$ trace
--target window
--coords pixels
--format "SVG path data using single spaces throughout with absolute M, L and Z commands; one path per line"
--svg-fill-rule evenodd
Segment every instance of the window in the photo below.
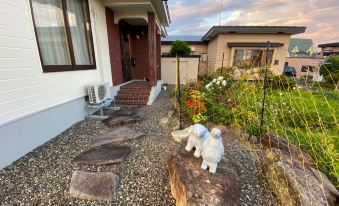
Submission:
M 313 72 L 317 69 L 316 68 L 315 66 L 306 65 L 302 65 L 301 70 L 303 72 L 309 72 L 307 71 L 311 72 Z
M 200 59 L 200 61 L 205 62 L 207 61 L 207 54 L 206 53 L 202 53 Z
M 95 69 L 95 63 L 93 45 L 90 22 L 88 3 L 87 0 L 31 0 L 31 4 L 33 19 L 39 51 L 43 69 L 44 72 L 53 72 L 78 70 Z
M 253 68 L 265 66 L 266 60 L 266 50 L 262 49 L 235 49 L 234 53 L 233 66 L 240 66 L 245 65 Z M 269 54 L 269 58 L 268 65 L 271 65 L 272 62 L 273 50 L 270 50 Z

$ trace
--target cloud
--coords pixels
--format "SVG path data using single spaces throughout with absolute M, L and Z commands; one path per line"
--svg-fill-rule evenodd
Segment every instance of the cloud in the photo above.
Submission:
M 222 21 L 222 25 L 270 25 L 293 26 L 307 26 L 306 33 L 295 36 L 297 37 L 312 38 L 315 42 L 332 39 L 339 39 L 339 26 L 338 28 L 339 17 L 338 13 L 339 7 L 339 0 L 305 0 L 301 1 L 289 0 L 271 0 L 249 1 L 241 0 L 237 1 L 229 0 L 223 0 L 223 9 L 224 15 Z M 219 23 L 220 4 L 220 0 L 181 0 L 177 1 L 173 0 L 168 2 L 170 3 L 170 10 L 173 22 L 169 30 L 169 34 L 205 34 L 211 26 Z M 216 22 L 210 22 L 209 19 L 214 19 Z

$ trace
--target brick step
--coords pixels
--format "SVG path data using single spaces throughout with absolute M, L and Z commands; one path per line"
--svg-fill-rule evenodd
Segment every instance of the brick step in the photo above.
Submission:
M 147 105 L 148 100 L 117 100 L 116 103 L 118 105 Z
M 135 101 L 139 100 L 148 101 L 148 98 L 150 97 L 146 96 L 119 96 L 119 95 L 115 98 L 117 101 L 122 100 L 130 100 L 134 101 L 137 100 Z
M 120 91 L 151 91 L 151 88 L 141 88 L 137 87 L 139 88 L 133 88 L 128 87 L 124 88 L 120 88 L 119 92 Z
M 119 94 L 115 97 L 122 97 L 124 98 L 129 97 L 133 98 L 131 97 L 147 98 L 148 100 L 149 94 L 150 93 L 145 94 L 135 93 L 136 94 L 124 93 L 117 93 Z
M 150 91 L 120 91 L 119 90 L 118 95 L 128 95 L 132 96 L 143 95 L 141 96 L 145 95 L 149 95 L 148 96 L 150 95 Z

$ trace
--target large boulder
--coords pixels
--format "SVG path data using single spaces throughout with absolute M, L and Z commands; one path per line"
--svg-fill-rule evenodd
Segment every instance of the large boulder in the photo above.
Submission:
M 267 180 L 273 192 L 276 194 L 282 205 L 287 206 L 315 205 L 320 206 L 330 205 L 330 206 L 338 204 L 339 193 L 336 189 L 322 172 L 302 163 L 299 161 L 292 158 L 289 152 L 273 148 L 266 150 L 263 162 L 265 167 L 266 175 Z
M 168 164 L 171 192 L 176 201 L 176 205 L 184 206 L 189 205 L 189 206 L 210 205 L 218 206 L 219 205 L 238 205 L 240 200 L 240 184 L 238 174 L 238 170 L 235 164 L 228 158 L 224 157 L 218 165 L 217 173 L 213 174 L 200 168 L 202 161 L 200 158 L 195 158 L 191 152 L 187 152 L 182 147 L 178 152 L 169 159 Z
M 313 166 L 315 166 L 315 163 L 312 157 L 301 149 L 295 145 L 288 142 L 285 138 L 281 137 L 276 134 L 271 132 L 266 132 L 268 133 L 263 134 L 260 139 L 261 144 L 268 148 L 275 148 L 287 153 L 291 156 L 297 161 L 301 162 L 306 165 Z
M 101 200 L 110 201 L 115 193 L 118 187 L 119 183 L 119 177 L 113 173 L 109 172 L 96 172 L 78 171 L 74 171 L 72 177 L 70 185 L 70 194 L 72 197 L 89 200 Z

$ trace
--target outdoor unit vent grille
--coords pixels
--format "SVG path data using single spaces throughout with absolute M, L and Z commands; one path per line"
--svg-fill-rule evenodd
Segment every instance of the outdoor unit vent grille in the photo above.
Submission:
M 88 90 L 89 100 L 90 104 L 98 104 L 102 103 L 102 102 L 110 97 L 109 87 L 107 83 L 96 83 L 88 86 Z

